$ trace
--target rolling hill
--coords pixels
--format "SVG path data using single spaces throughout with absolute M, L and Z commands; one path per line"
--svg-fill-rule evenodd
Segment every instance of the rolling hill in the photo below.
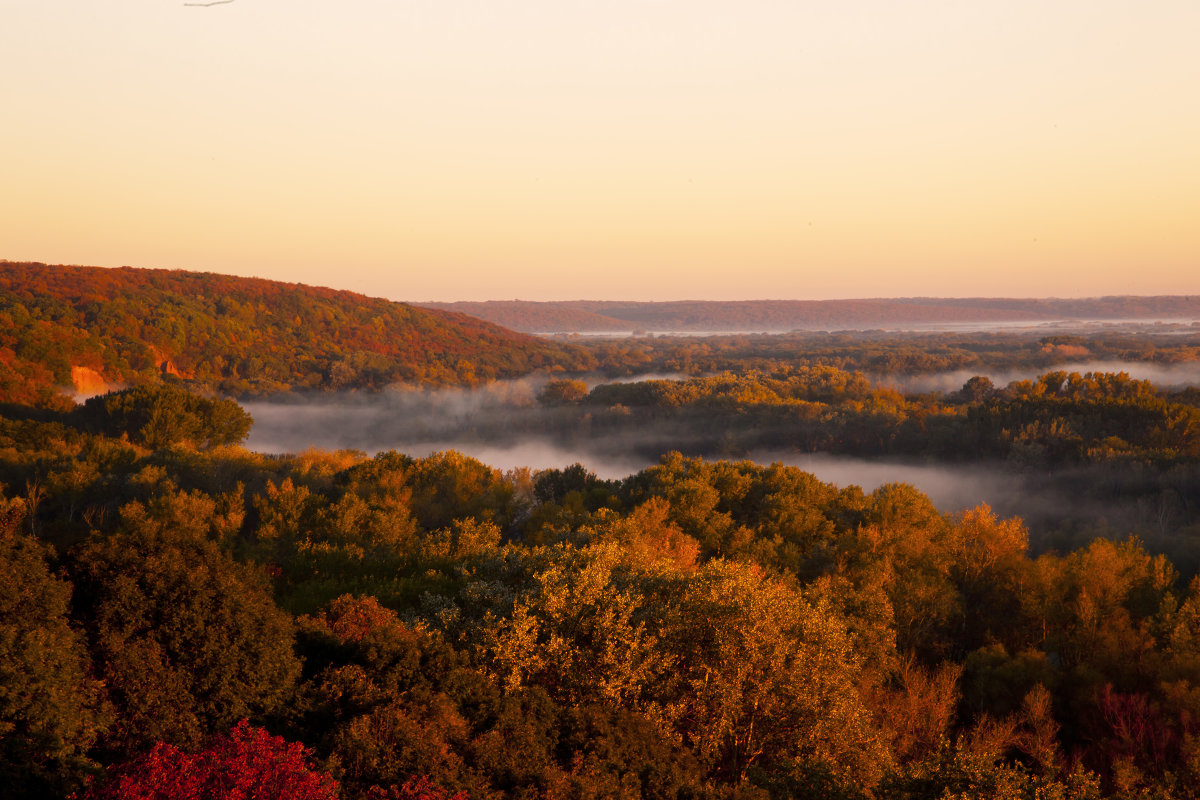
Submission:
M 258 279 L 174 270 L 121 269 L 0 262 L 0 402 L 52 405 L 60 392 L 94 393 L 116 385 L 159 381 L 168 376 L 237 396 L 303 389 L 377 389 L 398 382 L 429 385 L 465 385 L 557 367 L 572 369 L 589 367 L 589 357 L 579 350 L 504 329 L 460 313 L 427 309 L 344 291 Z

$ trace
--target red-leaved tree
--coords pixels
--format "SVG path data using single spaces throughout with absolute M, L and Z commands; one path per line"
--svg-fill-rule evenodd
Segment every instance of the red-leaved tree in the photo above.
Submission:
M 308 750 L 301 744 L 287 742 L 243 721 L 228 733 L 213 739 L 207 748 L 193 754 L 186 753 L 169 744 L 159 743 L 148 753 L 114 769 L 102 780 L 92 785 L 83 796 L 83 800 L 337 800 L 338 784 L 331 776 L 312 769 L 308 763 Z

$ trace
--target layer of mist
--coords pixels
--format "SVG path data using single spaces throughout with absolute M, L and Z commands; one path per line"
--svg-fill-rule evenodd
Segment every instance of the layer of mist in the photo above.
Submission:
M 1087 468 L 1028 473 L 1006 464 L 944 464 L 781 451 L 765 441 L 748 452 L 725 444 L 720 431 L 703 430 L 682 420 L 658 419 L 631 428 L 608 408 L 580 416 L 577 409 L 545 407 L 536 400 L 545 379 L 491 383 L 478 389 L 392 390 L 377 394 L 298 396 L 243 403 L 255 422 L 246 445 L 265 453 L 295 453 L 311 448 L 361 451 L 369 455 L 390 449 L 418 457 L 453 449 L 500 470 L 563 468 L 578 462 L 605 480 L 623 478 L 657 463 L 662 454 L 674 450 L 711 459 L 746 459 L 765 465 L 778 462 L 812 472 L 818 479 L 842 487 L 856 484 L 867 493 L 887 483 L 906 483 L 925 493 L 939 509 L 950 514 L 985 503 L 1002 516 L 1024 518 L 1041 547 L 1070 545 L 1062 536 L 1129 535 L 1168 537 L 1181 512 L 1166 494 L 1122 501 L 1096 489 L 1100 473 Z M 1200 363 L 1168 365 L 1092 361 L 1063 367 L 1078 372 L 1124 371 L 1159 385 L 1200 385 Z M 963 371 L 903 379 L 905 391 L 955 391 L 980 371 Z M 1039 371 L 983 371 L 998 385 L 1038 375 Z M 671 375 L 641 375 L 626 380 L 679 377 Z
M 1057 371 L 1075 372 L 1082 374 L 1090 372 L 1125 372 L 1136 380 L 1147 380 L 1162 388 L 1172 389 L 1200 385 L 1200 361 L 1166 364 L 1147 362 L 1110 361 L 1095 360 L 1062 364 L 1049 367 L 1002 370 L 983 368 L 965 369 L 922 375 L 867 375 L 873 385 L 889 388 L 906 393 L 951 392 L 959 390 L 971 377 L 986 376 L 998 387 L 1003 387 L 1014 381 L 1033 379 L 1048 372 Z
M 655 464 L 663 453 L 676 449 L 710 458 L 747 458 L 763 465 L 777 462 L 798 467 L 839 486 L 858 485 L 868 492 L 886 483 L 909 483 L 927 494 L 941 510 L 956 511 L 986 502 L 998 509 L 1017 508 L 1024 496 L 1020 478 L 979 467 L 942 467 L 933 465 L 770 450 L 753 451 L 747 456 L 725 453 L 706 445 L 712 434 L 667 426 L 634 434 L 578 429 L 552 437 L 547 432 L 562 427 L 553 423 L 560 411 L 536 403 L 540 383 L 524 380 L 491 384 L 480 389 L 394 390 L 375 395 L 353 394 L 243 403 L 255 421 L 246 446 L 262 453 L 295 453 L 309 448 L 362 451 L 369 455 L 390 449 L 418 457 L 453 449 L 502 470 L 526 467 L 536 470 L 582 464 L 603 479 L 623 478 Z M 660 376 L 638 376 L 638 381 Z
M 890 460 L 870 460 L 856 457 L 825 454 L 810 454 L 764 453 L 753 456 L 760 463 L 778 462 L 810 472 L 823 481 L 842 487 L 855 484 L 868 493 L 885 484 L 905 483 L 920 489 L 941 511 L 954 512 L 986 503 L 998 511 L 1028 507 L 1029 491 L 1023 476 L 989 467 L 957 465 L 952 467 Z
M 527 467 L 535 471 L 580 463 L 602 479 L 620 479 L 659 463 L 641 441 L 638 448 L 610 439 L 563 442 L 532 434 L 499 441 L 481 437 L 476 430 L 479 417 L 468 414 L 456 417 L 462 428 L 457 436 L 428 437 L 422 434 L 439 425 L 446 434 L 453 425 L 452 419 L 430 420 L 408 415 L 413 434 L 404 436 L 390 404 L 375 406 L 358 401 L 344 406 L 330 403 L 303 405 L 268 403 L 246 404 L 256 423 L 247 445 L 256 451 L 273 453 L 296 452 L 309 448 L 361 450 L 369 455 L 391 449 L 419 458 L 444 450 L 455 450 L 500 470 Z M 938 509 L 950 514 L 986 503 L 1001 515 L 1043 520 L 1050 525 L 1067 510 L 1077 515 L 1079 507 L 1067 502 L 1061 490 L 998 466 L 964 465 L 946 466 L 890 460 L 872 460 L 857 457 L 764 450 L 733 458 L 765 465 L 780 463 L 806 470 L 821 480 L 842 487 L 857 485 L 868 493 L 885 484 L 906 482 L 926 494 Z M 719 453 L 705 453 L 707 459 L 727 457 Z M 1107 511 L 1097 508 L 1095 518 L 1105 518 Z M 673 448 L 664 444 L 659 455 Z
M 579 447 L 575 443 L 556 441 L 545 435 L 546 422 L 556 416 L 556 409 L 539 406 L 535 398 L 544 381 L 497 382 L 477 389 L 391 390 L 376 395 L 350 394 L 242 403 L 255 421 L 245 446 L 263 453 L 294 453 L 310 448 L 329 450 L 357 450 L 371 455 L 390 449 L 418 457 L 445 450 L 456 450 L 502 470 L 524 467 L 533 469 L 562 468 L 580 461 L 602 478 L 622 478 L 653 464 L 655 459 L 610 439 L 605 447 Z
M 328 403 L 301 405 L 257 402 L 244 405 L 256 421 L 246 445 L 253 450 L 271 453 L 297 452 L 312 447 L 329 450 L 360 450 L 370 455 L 392 449 L 419 458 L 441 451 L 455 450 L 501 470 L 525 467 L 535 470 L 567 467 L 577 462 L 604 479 L 624 478 L 658 462 L 655 457 L 612 441 L 563 443 L 532 435 L 500 443 L 479 437 L 477 423 L 482 411 L 464 414 L 462 408 L 443 419 L 431 420 L 410 413 L 405 416 L 413 434 L 405 436 L 396 424 L 394 402 L 375 406 L 359 402 L 343 405 Z M 797 467 L 838 486 L 858 485 L 867 493 L 887 483 L 909 483 L 928 495 L 939 509 L 952 512 L 987 502 L 997 509 L 1018 507 L 1023 493 L 1020 478 L 981 468 L 946 467 L 890 461 L 876 461 L 844 456 L 764 451 L 750 453 L 746 459 L 765 465 L 777 462 Z M 427 433 L 438 427 L 443 436 L 431 437 Z M 457 436 L 449 435 L 456 424 L 461 426 Z
M 986 504 L 1002 518 L 1019 517 L 1030 527 L 1035 552 L 1060 546 L 1068 549 L 1079 544 L 1071 539 L 1071 532 L 1086 531 L 1082 541 L 1101 535 L 1122 539 L 1134 530 L 1149 538 L 1168 536 L 1175 519 L 1162 497 L 1151 498 L 1151 508 L 1099 498 L 1091 490 L 1098 474 L 1083 468 L 1034 473 L 1022 472 L 1002 464 L 966 464 L 944 465 L 886 460 L 875 460 L 826 454 L 761 454 L 755 460 L 763 464 L 776 461 L 806 470 L 823 481 L 842 487 L 857 485 L 868 493 L 885 484 L 906 483 L 925 493 L 939 510 L 949 514 Z
M 388 449 L 399 449 L 398 444 L 462 437 L 482 420 L 491 420 L 537 410 L 537 393 L 546 380 L 497 381 L 475 389 L 416 389 L 394 388 L 378 393 L 352 393 L 309 395 L 290 395 L 274 400 L 242 402 L 255 421 L 246 446 L 264 452 L 295 452 L 308 448 L 361 450 L 372 453 Z

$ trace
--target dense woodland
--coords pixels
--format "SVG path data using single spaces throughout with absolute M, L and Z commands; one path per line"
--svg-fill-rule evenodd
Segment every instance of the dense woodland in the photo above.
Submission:
M 70 414 L 4 418 L 0 432 L 0 477 L 6 488 L 0 532 L 0 766 L 15 796 L 200 797 L 212 781 L 281 787 L 275 797 L 659 797 L 848 798 L 1196 796 L 1200 755 L 1200 581 L 1183 582 L 1166 557 L 1149 555 L 1135 540 L 1098 539 L 1072 552 L 1030 557 L 1024 525 L 981 507 L 950 518 L 908 486 L 836 489 L 795 468 L 666 456 L 659 465 L 620 481 L 600 481 L 583 469 L 500 472 L 451 451 L 419 460 L 389 451 L 372 458 L 353 452 L 266 456 L 236 446 L 251 421 L 230 401 L 196 398 L 170 387 L 97 397 Z
M 950 395 L 908 394 L 874 387 L 862 374 L 829 367 L 795 367 L 771 372 L 724 373 L 702 378 L 600 384 L 589 391 L 580 381 L 554 380 L 543 389 L 541 400 L 550 405 L 572 404 L 585 411 L 588 424 L 616 426 L 642 422 L 660 430 L 671 423 L 712 436 L 711 445 L 746 449 L 769 444 L 797 451 L 845 452 L 860 455 L 920 455 L 953 460 L 992 457 L 1038 465 L 1133 460 L 1152 463 L 1184 463 L 1200 455 L 1200 393 L 1193 388 L 1164 393 L 1147 381 L 1134 380 L 1124 373 L 1078 373 L 1059 370 L 997 388 L 987 377 L 974 377 Z
M 0 264 L 0 780 L 13 798 L 343 798 L 347 800 L 504 800 L 508 798 L 646 798 L 908 800 L 943 798 L 1197 798 L 1200 788 L 1200 392 L 1105 373 L 1060 366 L 1100 358 L 1188 364 L 1199 355 L 1195 336 L 1110 333 L 1072 337 L 810 335 L 550 344 L 472 322 L 326 290 L 173 272 L 69 270 Z M 389 383 L 469 386 L 540 371 L 537 393 L 467 422 L 480 439 L 545 435 L 654 452 L 657 464 L 621 480 L 600 480 L 586 468 L 500 471 L 451 450 L 419 459 L 397 452 L 317 451 L 271 456 L 242 447 L 254 421 L 235 398 L 302 388 L 372 390 Z M 762 447 L 1006 466 L 1042 483 L 1060 482 L 1071 506 L 1053 531 L 980 507 L 946 515 L 910 485 L 836 488 L 795 467 L 742 460 L 741 454 Z M 952 392 L 898 392 L 871 377 L 979 369 Z M 75 403 L 67 387 L 79 367 L 130 386 Z M 1039 377 L 995 385 L 983 371 L 1035 367 Z M 596 377 L 673 371 L 675 378 L 613 383 Z M 1099 520 L 1082 509 L 1099 498 L 1107 503 Z

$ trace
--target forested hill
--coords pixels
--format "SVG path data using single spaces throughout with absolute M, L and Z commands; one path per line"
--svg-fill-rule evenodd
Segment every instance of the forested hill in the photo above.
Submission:
M 281 282 L 175 270 L 120 269 L 0 262 L 0 402 L 50 404 L 61 389 L 95 392 L 115 384 L 145 383 L 169 374 L 238 396 L 308 388 L 378 388 L 397 382 L 438 385 L 468 384 L 560 365 L 570 369 L 591 366 L 581 351 L 516 333 L 459 313 L 420 308 L 349 292 Z
M 588 301 L 539 302 L 510 301 L 426 303 L 421 306 L 465 313 L 518 331 L 535 332 L 615 332 L 642 329 L 652 331 L 768 331 L 854 329 L 912 325 L 987 322 L 1054 321 L 1068 319 L 1116 320 L 1153 319 L 1200 319 L 1200 296 L 1117 297 L 1062 299 L 967 298 L 913 298 L 809 301 L 797 300 L 640 302 Z

